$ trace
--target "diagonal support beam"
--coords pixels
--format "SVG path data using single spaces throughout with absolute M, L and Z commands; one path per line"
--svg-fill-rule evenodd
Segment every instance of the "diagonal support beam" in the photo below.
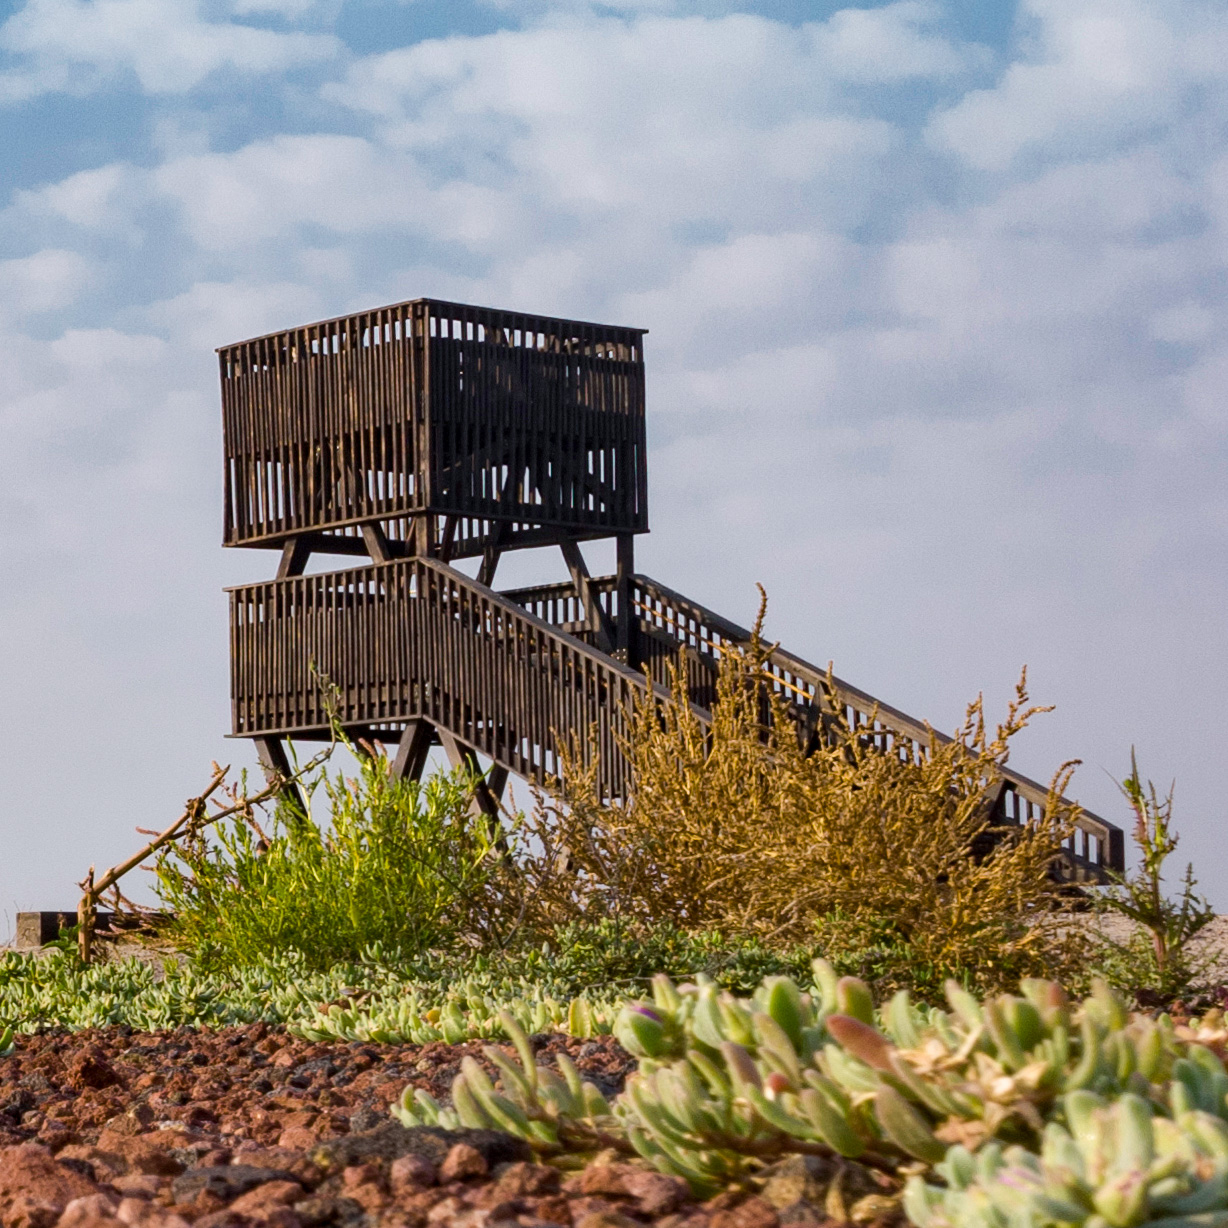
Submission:
M 288 782 L 293 774 L 293 770 L 286 753 L 282 738 L 274 736 L 253 738 L 259 760 L 269 782 L 278 774 Z M 297 781 L 287 785 L 282 791 L 287 800 L 298 807 L 304 816 L 309 814 L 308 798 Z
M 391 546 L 382 526 L 377 522 L 370 522 L 362 525 L 361 530 L 364 543 L 373 562 L 377 564 L 384 564 L 393 561 L 393 554 Z
M 482 561 L 477 578 L 478 582 L 489 588 L 493 585 L 495 573 L 503 551 L 503 546 L 509 535 L 510 530 L 507 521 L 500 521 L 492 541 L 483 550 Z
M 614 652 L 616 632 L 591 583 L 591 577 L 578 544 L 570 538 L 565 538 L 559 544 L 585 613 L 585 621 L 594 635 L 597 648 L 606 653 Z
M 435 729 L 429 722 L 423 719 L 410 721 L 403 732 L 390 770 L 395 779 L 419 780 L 422 775 L 429 752 L 435 740 Z
M 498 794 L 484 776 L 475 750 L 462 742 L 444 728 L 438 726 L 435 731 L 453 768 L 465 766 L 479 778 L 474 792 L 473 805 L 483 815 L 493 818 L 499 818 L 501 793 L 507 777 L 506 769 L 502 771 L 502 779 L 498 781 Z M 492 771 L 492 780 L 496 773 Z
M 453 557 L 460 516 L 450 515 L 445 517 L 442 538 L 439 548 L 439 558 L 446 563 L 450 563 Z
M 311 539 L 304 534 L 287 540 L 283 547 L 276 578 L 283 579 L 302 574 L 311 554 Z

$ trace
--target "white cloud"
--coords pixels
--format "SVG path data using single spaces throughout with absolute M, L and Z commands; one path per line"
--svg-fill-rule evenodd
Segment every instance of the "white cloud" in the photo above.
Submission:
M 65 307 L 73 302 L 92 277 L 91 263 L 80 254 L 70 250 L 47 248 L 26 257 L 0 261 L 0 317 L 20 323 L 24 317 Z
M 928 0 L 900 0 L 896 3 L 868 9 L 850 8 L 837 12 L 826 22 L 812 26 L 814 42 L 829 70 L 848 82 L 867 85 L 921 78 L 941 78 L 966 72 L 970 66 L 986 63 L 988 52 L 974 46 L 957 47 L 942 36 L 925 33 L 925 28 L 942 18 L 941 6 Z
M 16 301 L 87 312 L 73 285 L 108 287 L 86 326 L 45 341 L 18 333 L 0 354 L 0 439 L 22 475 L 4 497 L 0 550 L 27 563 L 48 543 L 100 542 L 95 563 L 54 546 L 65 573 L 36 571 L 44 604 L 95 589 L 119 611 L 103 644 L 80 618 L 65 631 L 71 668 L 99 688 L 124 675 L 156 605 L 172 646 L 149 648 L 134 727 L 189 750 L 226 722 L 223 613 L 198 594 L 272 569 L 259 551 L 219 555 L 214 347 L 267 329 L 423 293 L 648 327 L 653 535 L 639 546 L 642 569 L 745 621 L 757 578 L 773 593 L 771 633 L 892 702 L 949 727 L 981 686 L 1000 701 L 1027 659 L 1040 697 L 1062 706 L 1017 764 L 1038 777 L 1071 752 L 1089 758 L 1084 799 L 1115 814 L 1111 781 L 1133 739 L 1148 771 L 1183 782 L 1191 854 L 1222 853 L 1210 821 L 1221 792 L 1215 765 L 1173 713 L 1211 709 L 1228 680 L 1219 624 L 1228 590 L 1225 279 L 1228 266 L 1228 99 L 1214 81 L 1223 12 L 1183 0 L 1141 5 L 1029 0 L 1025 30 L 988 90 L 983 49 L 943 37 L 945 9 L 913 2 L 845 13 L 797 29 L 749 15 L 595 17 L 578 6 L 513 32 L 429 41 L 335 68 L 336 80 L 276 132 L 221 149 L 169 139 L 152 165 L 88 166 L 12 203 L 5 235 L 37 237 L 0 270 Z M 36 694 L 35 660 L 51 634 L 11 592 L 4 628 L 19 694 Z M 202 716 L 169 685 L 182 657 L 200 671 Z M 116 259 L 100 272 L 99 248 L 139 251 L 139 281 Z M 36 515 L 44 487 L 58 483 L 53 532 Z M 915 114 L 900 119 L 901 76 Z M 198 782 L 176 777 L 178 798 Z
M 1179 345 L 1197 344 L 1205 340 L 1216 327 L 1217 319 L 1215 311 L 1200 302 L 1187 300 L 1162 309 L 1152 318 L 1151 327 L 1153 335 L 1160 340 Z
M 0 27 L 0 49 L 22 59 L 17 67 L 0 75 L 0 101 L 18 101 L 53 91 L 86 93 L 103 81 L 127 73 L 133 74 L 144 91 L 153 94 L 175 94 L 191 90 L 211 74 L 224 70 L 247 74 L 272 74 L 337 57 L 341 44 L 331 35 L 275 31 L 224 20 L 208 20 L 197 0 L 29 0 Z
M 134 168 L 121 162 L 103 166 L 81 171 L 35 190 L 23 190 L 16 194 L 16 208 L 31 215 L 60 219 L 75 227 L 129 236 L 139 233 L 132 227 L 145 195 L 144 176 Z
M 1019 20 L 1037 27 L 1035 54 L 1009 64 L 997 86 L 971 92 L 931 121 L 930 132 L 935 145 L 954 152 L 978 168 L 1001 171 L 1024 152 L 1046 160 L 1083 156 L 1123 139 L 1146 134 L 1178 118 L 1193 89 L 1204 85 L 1215 91 L 1222 85 L 1222 66 L 1228 53 L 1228 10 L 1196 0 L 1172 0 L 1161 7 L 1136 0 L 1024 0 Z
M 745 14 L 708 22 L 693 18 L 647 18 L 631 24 L 609 20 L 544 27 L 521 33 L 427 43 L 363 60 L 348 71 L 344 84 L 325 88 L 326 97 L 385 120 L 389 145 L 411 151 L 433 169 L 503 186 L 519 177 L 552 205 L 596 212 L 630 207 L 671 209 L 681 192 L 694 204 L 705 195 L 712 218 L 758 207 L 758 196 L 776 197 L 782 184 L 830 179 L 844 187 L 890 144 L 889 126 L 838 101 L 846 83 L 947 76 L 978 58 L 918 29 L 931 10 L 909 2 L 867 14 L 837 14 L 832 21 L 795 30 Z

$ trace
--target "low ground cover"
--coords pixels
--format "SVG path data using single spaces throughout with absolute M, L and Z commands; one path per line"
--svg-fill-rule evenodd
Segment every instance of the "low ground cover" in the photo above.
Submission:
M 493 822 L 470 807 L 473 778 L 452 772 L 417 785 L 394 781 L 378 748 L 364 746 L 357 776 L 316 768 L 305 775 L 306 809 L 284 798 L 269 816 L 230 794 L 225 821 L 210 824 L 201 798 L 181 839 L 158 850 L 159 890 L 174 915 L 158 961 L 133 957 L 82 963 L 70 936 L 52 953 L 0 956 L 0 1224 L 22 1228 L 152 1228 L 349 1225 L 618 1228 L 650 1221 L 704 1228 L 755 1228 L 829 1220 L 923 1228 L 1228 1228 L 1228 1031 L 1195 942 L 1212 917 L 1189 871 L 1176 899 L 1165 891 L 1164 864 L 1176 846 L 1170 799 L 1143 785 L 1136 765 L 1125 782 L 1140 868 L 1110 889 L 1077 899 L 1055 885 L 1048 867 L 1075 814 L 1062 800 L 1070 767 L 1056 773 L 1045 821 L 990 833 L 988 804 L 1014 738 L 1036 714 L 1022 682 L 1005 721 L 992 735 L 976 702 L 956 740 L 926 756 L 882 753 L 841 723 L 838 704 L 809 746 L 800 743 L 781 699 L 763 691 L 759 634 L 746 652 L 726 655 L 711 732 L 694 722 L 680 675 L 670 698 L 641 704 L 626 744 L 638 788 L 625 806 L 599 796 L 582 747 L 571 748 L 566 782 L 531 811 Z M 88 1201 L 74 1210 L 4 1182 L 14 1165 Z M 1129 920 L 1131 935 L 1102 938 L 1097 909 Z M 1200 1018 L 1178 1004 L 1202 992 Z
M 647 1223 L 692 1228 L 760 1228 L 835 1221 L 887 1227 L 909 1218 L 918 1228 L 1092 1225 L 1212 1228 L 1228 1221 L 1228 1076 L 1223 1065 L 1228 1033 L 1221 1014 L 1198 1020 L 1133 1013 L 1104 986 L 1080 1004 L 1051 983 L 1030 982 L 1020 995 L 978 1000 L 952 984 L 948 1009 L 917 1008 L 902 993 L 876 1007 L 867 986 L 821 965 L 808 992 L 783 977 L 768 978 L 749 1000 L 705 984 L 675 985 L 658 977 L 650 997 L 621 1010 L 612 1035 L 581 1040 L 558 1031 L 529 1036 L 508 1016 L 500 1022 L 512 1045 L 313 1042 L 268 1025 L 144 1032 L 118 1027 L 21 1035 L 0 1066 L 0 1223 L 17 1228 L 184 1228 L 417 1226 L 622 1228 Z

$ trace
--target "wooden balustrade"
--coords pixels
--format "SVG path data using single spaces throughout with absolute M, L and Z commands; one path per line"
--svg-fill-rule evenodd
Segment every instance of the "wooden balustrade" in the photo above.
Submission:
M 416 516 L 453 517 L 454 557 L 480 553 L 500 531 L 503 548 L 543 540 L 542 528 L 573 530 L 582 535 L 647 531 L 643 331 L 420 299 L 263 336 L 219 349 L 225 462 L 225 544 L 276 547 L 291 537 L 314 533 L 314 548 L 354 549 L 363 523 L 378 521 L 391 541 L 409 541 Z
M 709 710 L 714 700 L 717 665 L 723 652 L 731 647 L 744 648 L 750 641 L 752 633 L 644 575 L 635 575 L 632 585 L 638 663 L 657 686 L 668 684 L 671 666 L 683 648 L 689 698 L 693 704 Z M 872 741 L 878 750 L 914 759 L 928 754 L 934 743 L 948 743 L 951 738 L 838 678 L 828 679 L 827 671 L 779 648 L 767 658 L 766 668 L 771 687 L 788 701 L 799 720 L 813 727 L 822 713 L 833 711 L 837 702 L 847 726 Z M 1108 870 L 1124 870 L 1124 835 L 1119 827 L 1083 810 L 1063 853 L 1064 875 L 1074 880 L 1097 880 Z M 518 590 L 504 594 L 545 620 L 582 636 L 587 635 L 581 603 L 573 585 L 562 583 Z M 1006 768 L 995 817 L 1000 823 L 1020 824 L 1043 817 L 1049 789 L 1014 770 Z M 611 618 L 618 618 L 615 577 L 599 577 L 591 582 Z

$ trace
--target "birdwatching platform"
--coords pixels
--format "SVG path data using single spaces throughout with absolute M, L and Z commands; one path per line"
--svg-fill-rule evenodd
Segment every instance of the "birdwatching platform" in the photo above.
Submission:
M 283 739 L 327 739 L 334 716 L 352 737 L 395 746 L 394 771 L 420 776 L 432 745 L 486 773 L 476 801 L 493 814 L 510 773 L 545 788 L 559 771 L 558 747 L 593 743 L 600 787 L 611 799 L 626 798 L 631 782 L 619 740 L 634 696 L 667 683 L 671 663 L 684 659 L 690 700 L 701 719 L 709 720 L 720 654 L 750 641 L 750 632 L 634 569 L 634 537 L 648 531 L 643 331 L 420 299 L 260 337 L 219 349 L 224 429 L 227 545 L 280 551 L 275 578 L 230 589 L 232 734 L 253 739 L 266 766 L 287 769 Z M 924 755 L 939 736 L 918 720 L 779 648 L 766 663 L 766 683 L 786 699 L 804 737 L 815 737 L 833 712 L 886 753 Z M 1125 867 L 1122 829 L 1084 811 L 1061 859 L 1060 874 L 1071 881 L 1097 881 Z M 493 588 L 499 561 L 509 550 L 556 547 L 564 577 L 557 584 L 503 591 Z M 1019 824 L 1043 815 L 1047 787 L 1007 769 L 992 802 L 996 824 Z M 591 576 L 581 547 L 603 537 L 616 543 L 616 574 Z M 305 572 L 314 554 L 355 556 L 342 570 Z M 480 559 L 475 577 L 455 564 Z

